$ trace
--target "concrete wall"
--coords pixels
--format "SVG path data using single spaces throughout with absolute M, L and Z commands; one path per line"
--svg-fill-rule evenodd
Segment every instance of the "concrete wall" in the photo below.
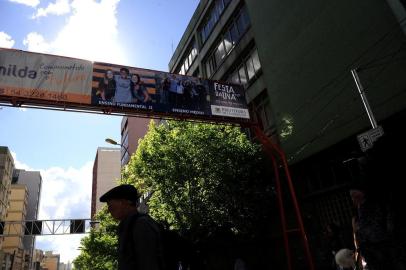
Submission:
M 102 195 L 110 189 L 118 185 L 118 181 L 120 178 L 120 172 L 121 168 L 120 161 L 120 149 L 115 148 L 111 148 L 99 147 L 97 151 L 97 155 L 95 160 L 94 167 L 92 199 L 92 215 L 102 208 L 103 204 L 99 202 L 100 195 Z
M 2 146 L 0 149 L 0 220 L 4 220 L 6 213 L 7 209 L 9 193 L 8 193 L 11 183 L 14 166 L 14 162 L 10 152 L 8 148 Z M 0 238 L 0 249 L 2 240 Z
M 406 61 L 397 59 L 405 55 L 405 51 L 401 44 L 405 42 L 405 37 L 392 11 L 385 1 L 373 0 L 359 0 L 330 1 L 314 0 L 308 1 L 278 0 L 266 1 L 246 0 L 247 5 L 263 71 L 264 78 L 271 101 L 282 145 L 292 162 L 300 160 L 345 138 L 356 134 L 370 128 L 369 122 L 351 76 L 350 69 L 373 63 L 383 63 L 380 67 L 366 69 L 360 73 L 361 80 L 366 88 L 366 92 L 378 122 L 405 108 L 406 98 L 404 74 L 406 73 Z M 391 53 L 395 54 L 379 62 L 375 62 Z
M 121 144 L 128 148 L 129 156 L 136 152 L 138 145 L 139 139 L 143 138 L 147 132 L 149 124 L 151 119 L 147 118 L 127 117 L 123 117 L 121 125 L 121 133 L 122 135 L 121 140 Z M 123 156 L 125 151 L 123 148 L 122 151 L 121 156 Z M 127 140 L 125 141 L 125 136 L 128 136 Z M 129 161 L 127 160 L 124 164 L 125 164 Z
M 44 255 L 44 257 L 40 266 L 49 270 L 59 270 L 60 256 L 59 254 L 53 254 L 52 251 L 46 251 Z
M 19 170 L 17 183 L 26 185 L 28 192 L 28 202 L 27 207 L 26 220 L 36 220 L 38 216 L 40 197 L 41 192 L 42 180 L 40 172 L 36 171 L 31 171 Z M 25 249 L 32 253 L 35 243 L 35 236 L 25 236 L 23 241 Z
M 25 220 L 27 204 L 28 196 L 28 192 L 25 185 L 12 184 L 10 188 L 10 208 L 8 209 L 7 214 L 5 221 L 21 221 Z M 5 231 L 8 231 L 12 234 L 18 233 L 20 236 L 6 237 L 4 239 L 3 246 L 3 250 L 8 253 L 12 255 L 15 251 L 14 264 L 15 269 L 21 269 L 23 262 L 24 250 L 23 241 L 22 243 L 24 231 L 22 225 L 5 225 Z M 11 207 L 12 204 L 15 208 Z

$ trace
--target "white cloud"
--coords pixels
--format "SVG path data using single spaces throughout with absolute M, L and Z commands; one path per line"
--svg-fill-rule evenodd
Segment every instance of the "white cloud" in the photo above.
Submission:
M 43 36 L 35 32 L 32 32 L 27 35 L 27 37 L 23 40 L 23 44 L 28 47 L 27 48 L 29 51 L 47 53 L 45 52 L 49 52 L 50 46 L 51 45 L 47 43 L 43 37 Z
M 30 166 L 25 164 L 21 162 L 17 159 L 17 154 L 15 152 L 11 151 L 10 151 L 12 156 L 14 160 L 14 164 L 15 168 L 20 169 L 29 170 L 33 171 L 31 170 L 35 170 L 30 167 Z
M 39 218 L 44 219 L 80 218 L 86 218 L 90 217 L 90 211 L 92 167 L 93 166 L 92 162 L 89 162 L 78 169 L 74 168 L 65 169 L 58 167 L 54 167 L 44 170 L 40 170 L 43 180 L 41 200 L 40 206 Z
M 9 0 L 9 2 L 13 2 L 15 3 L 22 4 L 32 7 L 36 7 L 40 2 L 40 0 Z
M 0 47 L 7 48 L 11 48 L 13 47 L 15 42 L 8 34 L 4 32 L 0 32 Z
M 126 60 L 124 56 L 123 51 L 118 40 L 117 19 L 117 7 L 120 0 L 73 0 L 71 4 L 71 14 L 68 18 L 64 27 L 59 32 L 54 40 L 46 41 L 39 33 L 30 33 L 25 40 L 24 45 L 26 45 L 30 51 L 44 52 L 96 61 L 101 61 L 119 64 L 124 64 Z
M 74 235 L 68 235 L 46 236 L 38 236 L 36 239 L 36 247 L 45 251 L 52 250 L 54 254 L 60 254 L 60 261 L 65 263 L 70 262 L 80 254 L 80 250 L 78 250 L 80 242 L 80 240 L 85 236 L 80 234 Z
M 57 167 L 53 167 L 45 170 L 41 170 L 41 174 L 43 178 L 39 215 L 39 219 L 81 219 L 90 217 L 91 186 L 92 170 L 92 162 L 88 162 L 79 169 L 73 168 L 65 169 Z M 60 235 L 56 236 L 42 236 L 37 238 L 37 248 L 44 250 L 52 250 L 56 253 L 61 255 L 61 261 L 65 262 L 73 260 L 80 253 L 78 249 L 80 245 L 80 240 L 86 235 L 67 235 L 65 236 Z
M 17 159 L 17 155 L 13 152 L 11 152 L 14 159 L 15 167 L 20 169 L 40 171 L 43 180 L 41 193 L 39 214 L 38 219 L 42 220 L 63 219 L 85 219 L 90 217 L 90 212 L 92 173 L 92 169 L 93 163 L 89 161 L 80 168 L 67 168 L 53 167 L 46 169 L 34 169 L 27 165 Z M 61 261 L 72 261 L 79 253 L 78 248 L 80 245 L 80 241 L 85 235 L 82 234 L 78 235 L 65 235 L 41 236 L 37 237 L 36 248 L 46 251 L 52 250 L 56 253 L 61 255 Z
M 45 8 L 38 8 L 36 14 L 32 17 L 35 18 L 44 17 L 48 15 L 48 14 L 57 15 L 63 15 L 69 13 L 71 10 L 69 2 L 69 0 L 55 0 L 57 1 L 53 3 L 49 3 L 47 7 Z

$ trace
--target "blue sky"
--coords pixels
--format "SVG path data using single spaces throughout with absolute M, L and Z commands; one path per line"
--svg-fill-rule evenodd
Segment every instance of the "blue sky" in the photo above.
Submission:
M 166 71 L 170 58 L 200 0 L 53 0 L 49 1 L 37 0 L 0 0 L 0 47 L 63 55 L 95 61 L 101 61 L 138 67 Z M 43 179 L 43 190 L 41 200 L 40 218 L 46 219 L 67 218 L 86 218 L 90 216 L 91 174 L 96 151 L 99 146 L 108 147 L 104 140 L 107 136 L 120 141 L 120 129 L 121 117 L 34 109 L 11 108 L 2 106 L 0 110 L 0 145 L 8 147 L 13 154 L 17 168 L 41 171 Z M 37 247 L 44 250 L 53 250 L 61 255 L 61 261 L 72 260 L 78 253 L 77 247 L 81 236 L 37 237 Z

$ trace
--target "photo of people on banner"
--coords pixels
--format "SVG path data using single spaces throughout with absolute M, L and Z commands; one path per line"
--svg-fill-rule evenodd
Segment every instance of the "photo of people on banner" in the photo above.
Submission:
M 247 118 L 248 112 L 242 87 L 228 85 L 199 78 L 179 75 L 169 73 L 115 65 L 103 63 L 94 63 L 93 70 L 92 89 L 91 104 L 106 107 L 116 107 L 129 108 L 164 113 L 185 114 L 206 116 L 210 116 L 214 115 Z M 242 109 L 243 113 L 237 111 Z
M 207 115 L 210 107 L 210 99 L 209 88 L 206 81 L 199 78 L 178 75 L 166 73 L 160 73 L 160 102 L 166 110 L 174 112 Z
M 154 93 L 155 85 L 155 80 L 149 79 L 155 75 L 151 74 L 143 74 L 143 78 L 137 70 L 131 70 L 126 67 L 120 67 L 109 64 L 99 64 L 95 63 L 93 69 L 92 93 L 91 100 L 93 105 L 128 107 L 142 109 L 152 109 L 151 107 L 152 99 L 149 92 Z M 147 88 L 153 88 L 151 90 Z

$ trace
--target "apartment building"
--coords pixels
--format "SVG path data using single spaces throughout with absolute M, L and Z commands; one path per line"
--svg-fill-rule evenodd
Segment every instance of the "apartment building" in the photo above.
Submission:
M 0 220 L 4 220 L 7 210 L 8 206 L 9 188 L 11 184 L 14 167 L 14 161 L 8 148 L 0 145 Z M 0 246 L 1 248 L 1 243 Z
M 103 204 L 99 200 L 100 196 L 118 184 L 118 180 L 120 179 L 120 173 L 121 169 L 120 160 L 120 149 L 115 148 L 99 147 L 97 151 L 93 167 L 92 188 L 91 211 L 91 217 L 93 218 L 96 212 L 100 210 Z
M 3 222 L 5 220 L 9 203 L 9 199 L 10 187 L 12 179 L 12 176 L 14 168 L 14 161 L 12 156 L 8 148 L 9 147 L 0 146 L 0 222 Z M 10 254 L 5 253 L 2 248 L 4 239 L 4 237 L 0 236 L 0 267 L 8 267 L 11 261 Z M 0 229 L 4 230 L 4 223 L 0 224 Z
M 327 224 L 335 222 L 341 225 L 345 233 L 351 234 L 351 202 L 347 188 L 349 183 L 357 180 L 359 176 L 357 165 L 350 161 L 363 154 L 356 136 L 372 129 L 371 122 L 357 90 L 351 70 L 357 70 L 375 119 L 385 132 L 387 149 L 396 149 L 401 152 L 405 150 L 406 144 L 403 139 L 406 134 L 400 126 L 406 119 L 406 82 L 403 77 L 406 71 L 405 28 L 406 14 L 404 1 L 398 0 L 379 1 L 373 0 L 327 2 L 319 0 L 296 2 L 277 0 L 264 1 L 252 0 L 201 0 L 192 17 L 169 63 L 169 72 L 243 84 L 251 117 L 273 141 L 281 146 L 287 157 L 305 222 L 310 241 L 316 253 L 321 250 L 323 229 Z M 299 253 L 297 265 L 306 265 Z M 293 236 L 293 246 L 301 242 Z M 287 211 L 287 218 L 291 221 L 292 215 Z M 316 261 L 321 258 L 320 254 L 315 254 Z M 381 156 L 391 157 L 387 152 Z
M 27 207 L 27 211 L 25 219 L 27 221 L 32 221 L 37 220 L 38 216 L 40 199 L 42 183 L 42 179 L 41 175 L 39 171 L 30 171 L 15 169 L 13 175 L 12 185 L 17 184 L 24 185 L 27 187 L 28 195 Z M 25 261 L 27 265 L 25 269 L 32 269 L 32 260 L 35 244 L 35 236 L 24 236 L 23 241 L 24 248 L 25 252 Z
M 12 265 L 13 269 L 27 269 L 24 245 L 23 243 L 24 233 L 24 227 L 22 223 L 26 218 L 28 198 L 28 191 L 26 185 L 12 184 L 10 188 L 9 207 L 7 214 L 4 220 L 8 223 L 6 224 L 4 230 L 9 236 L 5 237 L 3 243 L 2 249 L 4 252 L 12 255 Z
M 41 265 L 42 269 L 47 270 L 59 270 L 60 258 L 60 254 L 53 254 L 53 252 L 51 251 L 46 251 L 44 254 L 44 256 Z
M 128 163 L 131 155 L 137 151 L 139 139 L 144 137 L 148 130 L 148 126 L 151 120 L 151 119 L 147 118 L 129 117 L 125 116 L 122 120 L 121 125 L 121 162 L 122 166 Z

